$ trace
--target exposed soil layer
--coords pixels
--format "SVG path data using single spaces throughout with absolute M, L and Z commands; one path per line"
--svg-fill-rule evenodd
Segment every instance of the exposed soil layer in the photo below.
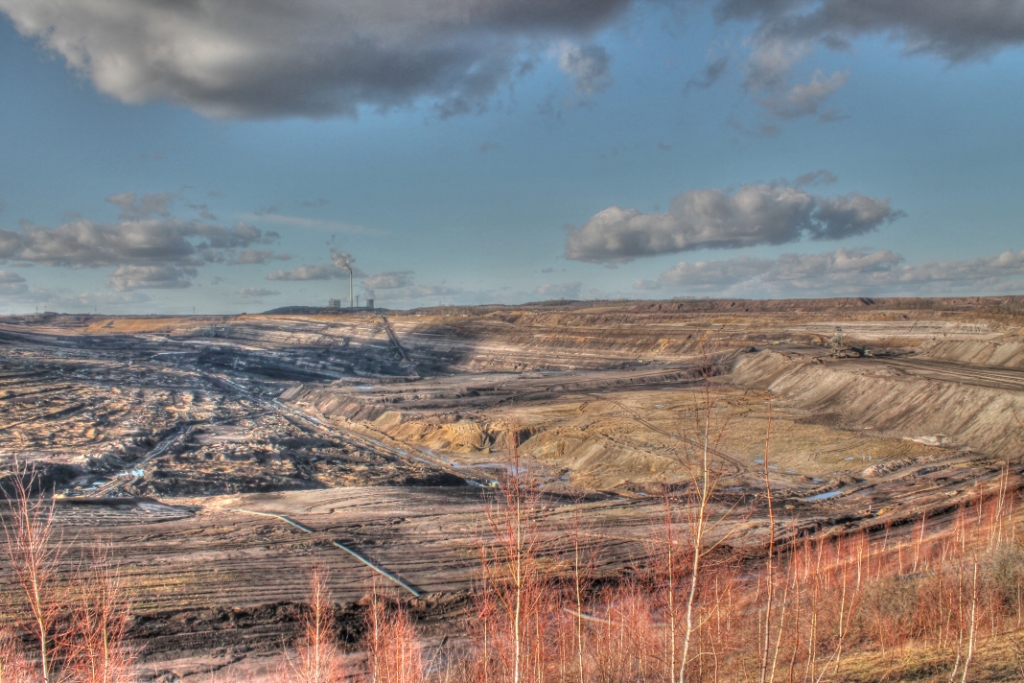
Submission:
M 394 599 L 404 599 L 431 638 L 450 628 L 466 606 L 478 572 L 479 548 L 492 542 L 486 513 L 514 440 L 543 491 L 544 551 L 557 568 L 573 507 L 583 509 L 591 540 L 602 547 L 600 574 L 607 579 L 643 562 L 652 534 L 663 518 L 661 492 L 685 495 L 694 462 L 698 428 L 711 400 L 713 424 L 723 432 L 709 453 L 720 476 L 720 506 L 733 516 L 726 551 L 755 558 L 768 535 L 762 491 L 768 408 L 773 419 L 769 466 L 782 536 L 861 529 L 893 534 L 924 515 L 938 524 L 1011 462 L 1016 487 L 1024 439 L 1024 302 L 1019 298 L 937 300 L 695 301 L 427 309 L 402 313 L 171 318 L 52 316 L 0 319 L 0 490 L 10 490 L 13 460 L 37 466 L 37 489 L 65 495 L 56 508 L 58 523 L 72 543 L 67 570 L 95 543 L 107 545 L 135 595 L 134 634 L 144 646 L 145 675 L 170 680 L 224 667 L 253 667 L 294 639 L 308 572 L 316 563 L 330 565 L 342 636 L 353 639 L 361 626 L 360 603 L 376 574 L 331 543 L 352 548 L 415 587 L 420 599 L 392 586 Z M 832 353 L 829 339 L 841 325 L 845 346 Z M 258 512 L 280 514 L 314 531 L 310 533 Z M 11 591 L 8 569 L 0 569 L 1 591 Z

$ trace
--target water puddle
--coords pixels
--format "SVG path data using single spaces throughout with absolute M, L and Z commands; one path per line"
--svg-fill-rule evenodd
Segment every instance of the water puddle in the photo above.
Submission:
M 835 490 L 814 495 L 803 499 L 804 502 L 811 502 L 830 499 L 844 492 L 840 490 Z

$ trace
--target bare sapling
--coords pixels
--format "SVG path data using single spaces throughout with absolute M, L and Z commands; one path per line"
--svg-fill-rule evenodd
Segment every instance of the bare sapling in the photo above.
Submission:
M 25 683 L 36 680 L 36 675 L 27 659 L 21 642 L 9 631 L 4 629 L 0 631 L 0 683 Z
M 421 645 L 411 620 L 400 604 L 388 606 L 375 585 L 371 595 L 370 605 L 366 617 L 366 644 L 368 659 L 369 679 L 371 683 L 422 683 L 425 679 Z
M 687 682 L 687 668 L 694 657 L 691 653 L 693 636 L 700 627 L 696 622 L 700 610 L 699 593 L 705 558 L 732 534 L 728 532 L 714 544 L 708 543 L 709 534 L 726 519 L 728 512 L 724 513 L 716 520 L 712 519 L 712 506 L 721 474 L 713 465 L 712 458 L 718 455 L 728 423 L 726 419 L 716 424 L 715 413 L 717 394 L 712 382 L 715 366 L 708 336 L 704 334 L 701 338 L 700 390 L 695 396 L 693 438 L 687 439 L 682 434 L 680 440 L 691 447 L 685 450 L 689 456 L 683 463 L 689 471 L 691 488 L 690 502 L 687 508 L 689 539 L 689 562 L 685 601 L 684 620 L 681 629 L 681 650 L 677 665 L 674 605 L 670 603 L 671 639 L 669 660 L 677 667 L 678 675 L 673 671 L 669 681 Z M 669 600 L 674 603 L 675 581 L 675 543 L 671 517 L 667 522 Z M 704 656 L 701 651 L 695 656 Z
M 489 651 L 484 653 L 485 659 L 494 661 L 501 670 L 496 680 L 517 683 L 537 680 L 545 657 L 546 640 L 540 632 L 542 615 L 550 606 L 550 597 L 538 561 L 540 541 L 536 515 L 539 504 L 539 490 L 520 457 L 517 425 L 514 421 L 511 426 L 508 472 L 499 485 L 498 500 L 488 508 L 487 519 L 494 540 L 492 549 L 484 555 L 484 581 L 490 588 L 493 601 L 492 621 L 489 625 Z
M 77 605 L 73 613 L 68 643 L 67 669 L 74 680 L 80 683 L 128 683 L 135 680 L 135 666 L 137 651 L 127 643 L 127 634 L 131 619 L 130 610 L 131 602 L 117 568 L 108 567 L 103 552 L 97 552 L 92 559 L 93 571 L 79 575 Z
M 54 522 L 54 499 L 40 496 L 32 497 L 31 492 L 36 482 L 34 470 L 15 465 L 11 488 L 8 492 L 8 510 L 4 520 L 7 556 L 18 587 L 20 604 L 14 607 L 13 615 L 19 628 L 29 634 L 34 642 L 38 659 L 38 676 L 42 683 L 50 683 L 55 680 L 56 666 L 62 651 L 61 645 L 66 640 L 63 626 L 68 600 L 68 583 L 61 581 L 60 575 L 66 547 Z
M 633 581 L 628 580 L 604 591 L 601 596 L 601 603 L 606 605 L 606 618 L 594 623 L 596 643 L 589 651 L 593 674 L 592 680 L 596 683 L 639 683 L 661 679 L 657 672 L 662 666 L 659 655 L 660 646 L 653 617 L 651 596 L 646 586 L 642 586 Z
M 764 683 L 768 680 L 769 652 L 771 637 L 772 610 L 774 606 L 775 576 L 775 519 L 769 471 L 770 440 L 772 421 L 772 405 L 769 400 L 768 420 L 763 461 L 763 473 L 767 506 L 769 533 L 769 538 L 765 570 L 766 592 L 764 615 L 764 628 L 761 649 L 760 676 L 760 683 Z
M 665 653 L 663 659 L 666 667 L 665 678 L 670 683 L 676 683 L 678 660 L 677 648 L 680 628 L 678 592 L 683 581 L 685 563 L 682 557 L 682 545 L 677 536 L 674 517 L 675 513 L 670 495 L 666 494 L 663 505 L 663 536 L 653 547 L 651 554 L 651 592 L 657 594 L 657 585 L 663 586 L 663 593 L 658 598 L 658 610 L 662 613 L 665 626 L 661 631 L 664 642 L 663 649 Z
M 571 545 L 572 579 L 570 601 L 572 607 L 569 613 L 572 618 L 573 632 L 573 644 L 576 674 L 573 678 L 580 683 L 584 683 L 588 680 L 587 669 L 584 662 L 585 652 L 584 640 L 585 636 L 585 611 L 587 598 L 593 580 L 594 562 L 594 551 L 584 543 L 585 530 L 580 507 L 582 501 L 578 499 L 572 509 L 567 536 Z
M 301 620 L 304 641 L 298 650 L 298 661 L 292 668 L 293 678 L 301 683 L 338 683 L 346 678 L 346 673 L 338 646 L 337 637 L 334 630 L 335 608 L 329 587 L 329 571 L 323 567 L 316 567 L 310 575 L 309 588 L 309 605 Z

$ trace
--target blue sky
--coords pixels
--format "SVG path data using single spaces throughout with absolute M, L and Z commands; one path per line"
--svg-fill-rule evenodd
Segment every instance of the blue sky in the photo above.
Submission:
M 394 308 L 455 303 L 513 303 L 552 298 L 620 298 L 991 294 L 1024 293 L 1024 0 L 990 3 L 959 1 L 739 0 L 693 1 L 567 0 L 293 0 L 156 3 L 139 0 L 0 0 L 0 312 L 47 310 L 120 313 L 249 312 L 290 304 L 319 305 L 348 293 L 347 253 L 353 259 L 357 294 Z

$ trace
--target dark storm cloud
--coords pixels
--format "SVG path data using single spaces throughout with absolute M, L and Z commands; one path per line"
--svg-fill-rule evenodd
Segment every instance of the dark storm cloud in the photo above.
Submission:
M 450 115 L 478 109 L 498 86 L 551 43 L 584 38 L 608 23 L 635 0 L 349 0 L 213 0 L 178 2 L 87 0 L 0 0 L 0 9 L 9 15 L 18 31 L 61 55 L 70 67 L 90 79 L 97 89 L 129 104 L 164 99 L 217 118 L 319 117 L 356 114 L 361 104 L 385 110 L 425 98 L 433 101 L 439 114 Z M 607 57 L 599 48 L 580 48 L 578 84 L 596 86 Z
M 750 247 L 758 245 L 796 242 L 805 236 L 815 239 L 840 239 L 869 232 L 903 214 L 890 208 L 890 201 L 853 193 L 844 197 L 820 198 L 796 188 L 779 185 L 746 185 L 731 193 L 717 189 L 691 191 L 675 197 L 668 213 L 642 213 L 634 209 L 608 208 L 591 217 L 584 225 L 568 234 L 565 253 L 568 259 L 596 262 L 622 262 L 639 257 L 701 249 Z

